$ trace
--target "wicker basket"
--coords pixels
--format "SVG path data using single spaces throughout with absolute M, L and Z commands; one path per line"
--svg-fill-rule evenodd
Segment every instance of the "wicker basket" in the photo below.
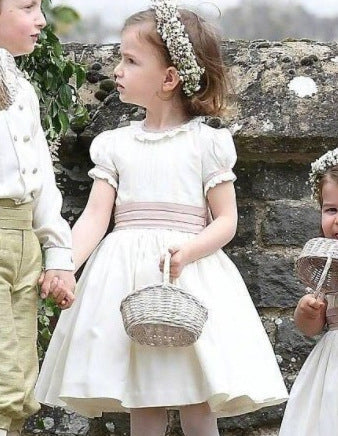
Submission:
M 208 311 L 197 298 L 170 283 L 169 278 L 170 254 L 165 256 L 163 279 L 162 284 L 148 286 L 135 291 L 122 300 L 120 308 L 125 329 L 127 333 L 132 340 L 144 345 L 173 347 L 182 346 L 188 346 L 194 343 L 198 338 L 207 319 Z
M 306 243 L 300 255 L 296 261 L 296 272 L 303 283 L 313 289 L 316 294 L 323 293 L 335 293 L 338 289 L 338 240 L 326 238 L 313 238 Z
M 0 48 L 0 110 L 7 110 L 13 103 L 17 94 L 19 85 L 18 84 L 18 78 L 17 69 L 15 61 L 13 57 L 7 50 Z

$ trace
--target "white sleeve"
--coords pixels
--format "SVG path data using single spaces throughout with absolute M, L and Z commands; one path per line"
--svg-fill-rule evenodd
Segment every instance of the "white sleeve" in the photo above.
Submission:
M 236 162 L 237 157 L 233 139 L 228 129 L 224 128 L 220 129 L 212 129 L 212 135 L 207 144 L 203 144 L 205 148 L 203 156 L 203 178 L 204 192 L 206 196 L 209 189 L 216 186 L 217 184 L 228 181 L 235 181 L 236 177 L 233 171 L 233 168 Z
M 105 180 L 116 189 L 118 189 L 119 177 L 117 169 L 114 161 L 115 137 L 116 136 L 114 131 L 105 131 L 98 135 L 93 141 L 90 148 L 90 155 L 95 167 L 90 170 L 88 174 L 91 178 L 96 179 L 96 178 Z
M 33 140 L 37 149 L 41 182 L 40 190 L 34 192 L 33 209 L 33 229 L 39 240 L 44 254 L 45 269 L 74 270 L 74 265 L 72 259 L 72 250 L 71 231 L 69 225 L 61 216 L 62 198 L 61 194 L 56 185 L 52 162 L 47 142 L 41 125 L 40 118 L 39 103 L 36 95 L 32 87 L 32 108 L 36 124 L 33 135 Z

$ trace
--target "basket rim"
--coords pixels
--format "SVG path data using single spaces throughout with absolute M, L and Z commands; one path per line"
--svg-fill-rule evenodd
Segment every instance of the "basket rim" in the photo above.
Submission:
M 147 289 L 150 288 L 158 288 L 162 287 L 169 288 L 174 291 L 181 294 L 184 297 L 192 300 L 201 306 L 208 310 L 204 302 L 203 302 L 198 298 L 190 293 L 175 285 L 171 283 L 168 284 L 164 282 L 160 282 L 162 283 L 151 284 L 138 288 L 128 293 L 122 300 L 120 305 L 120 309 L 122 306 L 122 304 L 129 300 L 130 300 L 130 298 L 138 295 L 144 292 L 148 292 Z
M 321 237 L 315 237 L 317 238 L 312 238 L 305 243 L 303 247 L 296 260 L 297 263 L 300 259 L 313 258 L 325 259 L 329 256 L 325 254 L 325 246 L 327 246 L 328 252 L 326 253 L 330 254 L 336 254 L 336 256 L 331 256 L 333 260 L 338 260 L 338 240 L 337 239 Z M 322 244 L 322 250 L 317 250 L 318 254 L 316 256 L 316 250 L 315 243 Z M 337 252 L 334 253 L 332 247 L 336 246 Z M 310 246 L 313 245 L 313 247 Z

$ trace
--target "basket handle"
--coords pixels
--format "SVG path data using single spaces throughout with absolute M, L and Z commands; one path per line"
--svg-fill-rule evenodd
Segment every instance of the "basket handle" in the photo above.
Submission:
M 163 282 L 166 286 L 167 285 L 170 283 L 170 267 L 171 253 L 168 251 L 167 251 L 164 258 L 163 277 Z
M 314 295 L 314 296 L 316 299 L 323 298 L 325 294 L 321 289 L 330 267 L 332 262 L 332 256 L 330 255 L 328 255 L 325 265 L 315 290 Z

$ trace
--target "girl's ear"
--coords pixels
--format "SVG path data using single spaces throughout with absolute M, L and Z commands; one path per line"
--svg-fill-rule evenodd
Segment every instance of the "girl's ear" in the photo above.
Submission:
M 171 66 L 167 68 L 165 77 L 163 83 L 163 91 L 166 92 L 173 92 L 180 82 L 180 80 L 177 69 L 173 66 Z

